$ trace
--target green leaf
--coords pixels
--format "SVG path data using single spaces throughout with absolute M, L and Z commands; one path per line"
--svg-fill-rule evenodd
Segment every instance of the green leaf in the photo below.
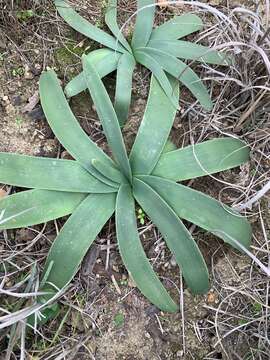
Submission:
M 144 51 L 138 50 L 136 50 L 135 55 L 136 60 L 151 71 L 156 78 L 160 84 L 163 90 L 167 96 L 171 101 L 173 105 L 176 109 L 179 107 L 179 100 L 180 99 L 175 96 L 174 91 L 166 74 L 160 65 L 158 61 L 157 61 L 151 56 Z
M 47 268 L 52 267 L 48 273 L 42 290 L 48 288 L 53 289 L 57 288 L 60 289 L 67 285 L 76 273 L 87 251 L 107 221 L 112 215 L 115 209 L 115 194 L 89 194 L 86 198 L 77 208 L 65 223 L 50 250 L 46 262 L 43 274 L 46 274 Z M 51 284 L 55 285 L 52 288 Z
M 86 55 L 89 60 L 95 68 L 101 78 L 106 76 L 117 69 L 118 62 L 121 55 L 120 53 L 109 49 L 99 49 L 93 51 Z M 72 97 L 87 89 L 87 87 L 84 76 L 83 72 L 76 76 L 69 82 L 65 88 L 65 92 L 68 97 Z
M 176 78 L 188 88 L 195 97 L 201 104 L 204 107 L 208 110 L 211 110 L 213 105 L 210 97 L 206 88 L 199 77 L 197 75 L 190 67 L 180 60 L 175 57 L 160 50 L 152 48 L 147 47 L 139 49 L 144 53 L 147 54 L 153 58 L 158 62 L 162 69 Z
M 231 138 L 220 138 L 207 141 L 163 154 L 160 158 L 152 174 L 158 176 L 177 181 L 187 180 L 233 168 L 242 164 L 249 160 L 249 148 L 245 143 L 237 139 Z
M 132 178 L 131 171 L 125 147 L 120 128 L 118 120 L 114 109 L 108 94 L 100 78 L 95 70 L 87 59 L 87 57 L 83 56 L 83 67 L 87 85 L 95 106 L 109 145 L 114 157 L 123 173 L 130 181 Z
M 191 42 L 178 40 L 169 40 L 150 40 L 147 46 L 151 48 L 155 48 L 176 57 L 188 60 L 193 60 L 205 63 L 221 65 L 232 65 L 232 57 L 224 53 L 222 53 L 199 44 L 195 44 Z
M 148 42 L 152 32 L 154 20 L 155 10 L 155 6 L 150 6 L 155 4 L 155 0 L 137 0 L 137 10 L 136 21 L 132 41 L 131 43 L 133 51 L 137 48 L 142 46 L 146 46 Z
M 150 40 L 166 40 L 166 41 L 179 39 L 197 31 L 203 30 L 203 24 L 201 19 L 197 16 L 193 14 L 189 13 L 180 16 L 176 16 L 172 19 L 159 26 L 155 29 L 152 32 Z
M 48 122 L 54 133 L 60 142 L 79 163 L 82 166 L 99 180 L 104 182 L 104 178 L 100 177 L 91 162 L 94 159 L 98 159 L 108 165 L 114 166 L 113 161 L 92 141 L 89 138 L 80 126 L 77 120 L 71 110 L 65 97 L 56 75 L 54 71 L 50 70 L 43 73 L 40 79 L 40 95 L 42 107 Z
M 92 159 L 92 164 L 95 168 L 98 171 L 104 176 L 112 181 L 117 184 L 119 184 L 126 181 L 125 177 L 119 171 L 119 170 L 110 166 L 106 165 L 100 161 L 94 159 L 93 161 Z
M 176 110 L 156 79 L 152 74 L 149 95 L 144 115 L 130 154 L 130 161 L 133 174 L 142 174 L 146 175 L 151 173 L 157 162 L 162 152 L 167 140 L 175 118 Z M 170 81 L 175 97 L 179 98 L 179 87 L 178 82 L 171 77 Z
M 171 251 L 175 256 L 176 260 L 182 271 L 185 280 L 188 286 L 195 293 L 203 293 L 207 291 L 209 287 L 208 272 L 206 265 L 199 249 L 196 243 L 189 232 L 178 217 L 172 208 L 163 200 L 161 196 L 148 185 L 139 179 L 148 179 L 148 175 L 144 177 L 140 176 L 139 178 L 134 178 L 133 184 L 134 196 L 138 202 L 151 219 L 157 226 Z
M 102 30 L 95 26 L 75 12 L 72 8 L 66 1 L 62 0 L 55 0 L 55 5 L 59 13 L 64 20 L 75 30 L 79 32 L 89 38 L 101 44 L 110 48 L 121 52 L 125 52 L 125 50 L 120 43 L 116 44 L 116 39 Z
M 139 177 L 161 195 L 160 196 L 174 209 L 178 216 L 197 225 L 202 228 L 213 233 L 233 246 L 237 248 L 234 242 L 231 238 L 235 239 L 245 247 L 249 247 L 251 239 L 251 227 L 247 220 L 229 207 L 210 197 L 200 192 L 187 187 L 162 178 L 151 176 L 141 176 Z
M 75 161 L 36 157 L 15 154 L 5 153 L 0 153 L 0 182 L 3 183 L 15 186 L 47 190 L 51 190 L 86 193 L 108 193 L 117 191 L 117 189 L 108 186 L 102 183 L 83 168 Z
M 116 88 L 115 99 L 115 103 L 114 107 L 121 127 L 124 125 L 127 120 L 131 101 L 132 83 L 132 77 L 136 64 L 134 57 L 128 53 L 121 55 L 117 68 Z
M 129 53 L 132 53 L 131 47 L 123 35 L 120 31 L 117 21 L 117 0 L 109 0 L 107 10 L 105 16 L 105 22 L 108 27 L 111 31 L 115 37 L 117 41 L 119 41 L 123 46 Z
M 1 224 L 0 225 L 0 229 L 11 229 L 25 227 L 43 223 L 68 215 L 79 205 L 81 201 L 85 198 L 86 194 L 41 190 L 28 190 L 30 191 L 25 191 L 12 195 L 10 195 L 0 200 L 0 213 L 4 210 L 4 218 L 13 218 Z M 16 217 L 18 213 L 22 213 L 20 216 Z
M 153 270 L 146 256 L 139 237 L 136 220 L 135 211 L 135 206 L 130 187 L 127 185 L 122 185 L 117 196 L 116 207 L 116 227 L 119 250 L 124 263 L 127 269 L 130 273 L 133 279 L 140 290 L 150 301 L 163 311 L 173 312 L 177 310 L 177 307 L 162 284 Z

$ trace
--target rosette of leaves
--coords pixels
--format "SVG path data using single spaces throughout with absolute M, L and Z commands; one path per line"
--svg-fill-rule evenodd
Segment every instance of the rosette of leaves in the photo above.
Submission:
M 30 226 L 50 221 L 71 214 L 54 241 L 47 258 L 40 290 L 48 292 L 47 300 L 70 282 L 77 271 L 85 254 L 110 217 L 115 213 L 116 231 L 118 246 L 123 262 L 140 290 L 151 302 L 164 311 L 177 311 L 177 306 L 154 271 L 145 253 L 139 237 L 135 208 L 135 201 L 158 228 L 180 267 L 187 286 L 196 294 L 207 291 L 209 284 L 208 271 L 200 250 L 186 226 L 180 219 L 184 219 L 214 234 L 235 247 L 235 240 L 248 248 L 251 237 L 251 228 L 246 219 L 222 203 L 202 193 L 176 182 L 192 179 L 235 167 L 249 160 L 249 150 L 242 141 L 232 138 L 222 138 L 207 141 L 180 149 L 173 149 L 167 146 L 168 137 L 175 118 L 176 110 L 162 89 L 156 78 L 152 75 L 149 96 L 144 115 L 129 157 L 125 147 L 116 113 L 100 77 L 87 56 L 83 60 L 84 76 L 108 142 L 112 157 L 107 156 L 83 131 L 70 108 L 54 71 L 50 70 L 43 73 L 40 80 L 40 96 L 43 109 L 49 124 L 61 144 L 65 147 L 75 160 L 69 160 L 34 157 L 0 152 L 0 182 L 30 189 L 10 195 L 0 200 L 0 213 L 5 212 L 6 221 L 0 225 L 0 229 L 11 229 Z M 168 78 L 172 86 L 178 94 L 178 84 L 175 79 Z
M 89 38 L 107 47 L 90 52 L 87 56 L 101 77 L 103 77 L 116 70 L 115 110 L 121 125 L 127 120 L 131 97 L 132 83 L 132 75 L 137 63 L 146 67 L 154 74 L 160 85 L 177 109 L 179 100 L 174 91 L 168 78 L 168 74 L 174 77 L 187 87 L 204 108 L 208 110 L 212 108 L 212 102 L 206 88 L 198 76 L 184 61 L 191 60 L 212 64 L 229 65 L 232 60 L 227 56 L 202 45 L 186 41 L 180 39 L 203 28 L 202 20 L 197 16 L 191 13 L 178 16 L 153 29 L 155 6 L 151 6 L 157 3 L 153 0 L 138 0 L 136 21 L 131 43 L 126 40 L 119 28 L 117 21 L 117 0 L 109 0 L 105 17 L 105 21 L 112 35 L 109 34 L 93 25 L 74 11 L 70 5 L 65 0 L 55 0 L 55 4 L 60 15 L 72 28 Z M 88 88 L 82 72 L 72 80 L 66 87 L 65 92 L 69 98 Z

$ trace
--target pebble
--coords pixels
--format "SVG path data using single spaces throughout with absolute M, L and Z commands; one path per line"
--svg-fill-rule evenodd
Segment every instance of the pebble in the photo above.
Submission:
M 37 107 L 33 109 L 33 110 L 28 113 L 29 117 L 33 120 L 35 121 L 38 120 L 44 120 L 45 118 L 45 116 L 41 106 L 37 106 Z
M 12 97 L 12 103 L 14 106 L 18 106 L 22 104 L 22 100 L 21 96 L 17 95 L 16 95 Z
M 34 75 L 31 71 L 28 65 L 26 64 L 24 67 L 24 78 L 28 80 L 30 80 L 34 79 Z
M 172 267 L 173 267 L 177 266 L 177 264 L 175 256 L 172 256 L 170 260 L 170 263 Z
M 184 355 L 184 351 L 183 350 L 179 350 L 178 352 L 177 350 L 176 356 L 179 357 L 183 357 Z

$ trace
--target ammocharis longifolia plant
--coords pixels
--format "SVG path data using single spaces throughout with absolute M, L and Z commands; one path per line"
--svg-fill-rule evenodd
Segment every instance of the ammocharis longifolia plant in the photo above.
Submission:
M 93 100 L 111 151 L 113 158 L 108 157 L 82 130 L 70 108 L 54 71 L 50 70 L 43 73 L 40 80 L 40 96 L 43 109 L 49 124 L 61 144 L 65 147 L 75 160 L 66 160 L 36 157 L 5 153 L 0 153 L 0 182 L 8 184 L 33 189 L 16 193 L 0 200 L 0 213 L 5 209 L 5 217 L 9 220 L 0 225 L 0 229 L 10 229 L 30 226 L 46 222 L 71 214 L 53 243 L 46 261 L 41 290 L 50 293 L 43 298 L 39 296 L 38 301 L 47 300 L 69 283 L 77 271 L 85 254 L 107 221 L 115 214 L 117 240 L 120 253 L 126 267 L 140 290 L 151 302 L 164 311 L 177 311 L 177 306 L 153 270 L 141 244 L 137 228 L 135 206 L 136 202 L 158 228 L 182 271 L 186 284 L 194 294 L 207 291 L 209 284 L 207 268 L 201 253 L 195 241 L 181 219 L 186 220 L 214 234 L 235 247 L 234 239 L 246 247 L 250 246 L 251 228 L 246 219 L 222 203 L 198 191 L 192 189 L 177 182 L 211 174 L 235 167 L 247 161 L 249 157 L 249 150 L 243 142 L 233 138 L 222 138 L 207 141 L 180 149 L 168 151 L 166 144 L 175 116 L 176 110 L 164 92 L 158 81 L 152 76 L 149 96 L 144 115 L 135 141 L 128 157 L 120 129 L 118 118 L 100 77 L 87 56 L 83 60 L 83 72 L 86 84 Z M 168 79 L 178 95 L 178 82 L 173 78 Z M 52 314 L 48 308 L 43 312 L 48 319 Z M 14 214 L 22 214 L 14 218 Z

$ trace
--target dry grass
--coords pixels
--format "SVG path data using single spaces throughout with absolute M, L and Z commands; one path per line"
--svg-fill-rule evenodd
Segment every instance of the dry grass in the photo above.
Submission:
M 190 185 L 203 190 L 242 211 L 252 221 L 254 233 L 251 259 L 203 236 L 192 226 L 191 231 L 198 234 L 202 247 L 213 246 L 207 253 L 212 272 L 212 289 L 206 300 L 199 299 L 206 315 L 192 318 L 189 312 L 189 301 L 180 278 L 175 271 L 172 285 L 179 293 L 183 317 L 178 318 L 179 325 L 178 340 L 181 345 L 181 355 L 186 359 L 199 359 L 196 351 L 189 341 L 189 332 L 192 328 L 198 347 L 204 347 L 207 342 L 211 351 L 202 359 L 268 359 L 270 349 L 269 314 L 269 277 L 266 273 L 270 266 L 269 258 L 270 208 L 269 194 L 270 170 L 270 76 L 270 37 L 269 33 L 270 8 L 268 0 L 247 6 L 222 6 L 222 1 L 214 7 L 198 2 L 171 2 L 158 10 L 157 22 L 161 22 L 173 14 L 192 10 L 201 17 L 206 25 L 205 30 L 196 39 L 202 43 L 235 54 L 235 64 L 229 68 L 213 67 L 193 64 L 209 86 L 215 106 L 211 113 L 204 112 L 183 88 L 180 109 L 171 138 L 180 146 L 194 143 L 220 136 L 230 136 L 244 139 L 252 151 L 250 164 L 242 166 L 239 172 L 231 171 L 213 176 L 207 180 L 195 180 Z M 26 335 L 25 317 L 31 312 L 39 313 L 34 301 L 39 283 L 39 275 L 50 245 L 62 224 L 61 220 L 54 223 L 19 231 L 15 234 L 5 231 L 1 234 L 0 253 L 1 262 L 0 275 L 0 347 L 5 359 L 27 359 L 35 356 L 39 359 L 99 359 L 96 350 L 89 345 L 89 339 L 106 328 L 100 319 L 104 307 L 103 292 L 111 288 L 109 294 L 117 292 L 111 280 L 118 276 L 110 268 L 112 263 L 119 265 L 115 249 L 113 223 L 109 224 L 98 240 L 98 253 L 87 257 L 87 266 L 94 268 L 95 261 L 101 259 L 104 266 L 100 265 L 96 274 L 105 274 L 105 285 L 101 288 L 95 284 L 101 282 L 90 272 L 90 283 L 80 272 L 61 298 L 63 308 L 62 319 L 57 319 L 37 331 L 37 337 L 29 339 Z M 68 29 L 59 18 L 49 2 L 24 1 L 19 5 L 14 1 L 4 1 L 0 8 L 0 26 L 5 38 L 32 67 L 38 60 L 44 70 L 47 65 L 55 65 L 54 54 L 57 48 L 65 47 L 69 36 Z M 141 228 L 141 235 L 147 234 L 150 239 L 148 253 L 158 270 L 170 264 L 162 239 L 150 222 Z M 81 1 L 75 3 L 84 16 L 93 22 L 99 21 L 103 10 L 98 1 Z M 121 10 L 120 21 L 126 24 L 122 31 L 127 31 L 132 23 L 128 20 L 135 10 L 135 2 L 121 0 L 119 5 Z M 148 85 L 147 72 L 138 70 L 135 77 L 140 96 L 145 97 Z M 24 24 L 17 20 L 16 10 L 33 8 L 38 15 Z M 113 300 L 123 302 L 136 291 L 132 287 L 123 289 L 121 294 L 114 295 Z M 101 137 L 99 126 L 92 122 L 92 130 L 97 138 Z M 29 57 L 29 45 L 32 51 L 38 46 L 42 49 L 41 53 Z M 135 103 L 131 118 L 136 121 L 140 114 Z M 83 331 L 73 324 L 75 315 L 83 324 Z M 166 325 L 157 317 L 156 322 L 162 334 Z M 80 44 L 82 39 L 79 35 L 72 40 Z M 81 62 L 77 62 L 66 67 L 75 67 Z M 69 321 L 68 327 L 63 323 Z

